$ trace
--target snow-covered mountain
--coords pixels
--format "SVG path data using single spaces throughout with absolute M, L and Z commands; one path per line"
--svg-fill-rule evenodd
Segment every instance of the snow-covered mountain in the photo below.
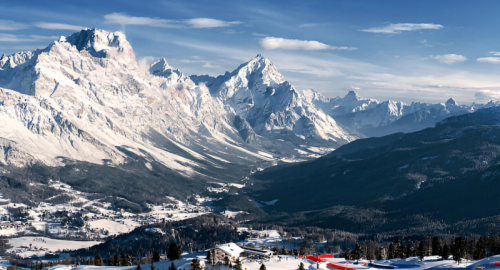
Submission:
M 229 116 L 224 109 L 224 105 L 211 97 L 207 88 L 196 86 L 189 78 L 166 72 L 154 75 L 143 69 L 137 64 L 132 48 L 121 32 L 112 33 L 88 29 L 56 41 L 43 50 L 3 57 L 0 73 L 0 98 L 3 104 L 0 108 L 1 126 L 1 137 L 10 150 L 2 158 L 3 163 L 21 165 L 40 161 L 48 165 L 58 165 L 58 156 L 97 163 L 108 160 L 115 164 L 123 163 L 125 156 L 116 146 L 125 147 L 139 155 L 149 155 L 166 166 L 184 173 L 190 173 L 197 164 L 185 165 L 193 162 L 163 149 L 151 138 L 151 134 L 161 134 L 175 143 L 190 144 L 189 140 L 199 133 L 224 143 L 224 137 L 238 139 L 238 133 L 229 123 Z
M 334 120 L 315 105 L 283 78 L 273 63 L 261 55 L 257 55 L 255 58 L 241 65 L 231 73 L 227 73 L 216 78 L 207 76 L 190 76 L 194 81 L 209 88 L 212 96 L 228 105 L 259 135 L 289 141 L 295 141 L 301 144 L 314 146 L 325 145 L 336 147 L 357 138 L 339 126 Z
M 113 33 L 97 29 L 86 29 L 66 37 L 62 37 L 41 50 L 0 56 L 0 179 L 10 179 L 9 184 L 18 181 L 19 185 L 7 185 L 1 193 L 29 198 L 28 189 L 40 187 L 29 183 L 54 179 L 77 185 L 88 193 L 90 182 L 112 192 L 108 195 L 118 195 L 140 204 L 164 196 L 187 196 L 206 189 L 210 182 L 239 181 L 258 169 L 275 164 L 280 160 L 293 161 L 317 156 L 356 138 L 337 125 L 335 121 L 287 83 L 269 60 L 259 56 L 236 69 L 205 84 L 194 80 L 171 67 L 163 57 L 147 68 L 136 61 L 133 49 L 122 32 Z M 150 199 L 145 195 L 160 191 Z M 14 186 L 23 187 L 17 191 Z
M 358 132 L 368 137 L 386 135 L 398 132 L 411 132 L 434 126 L 438 122 L 448 117 L 472 112 L 480 108 L 489 107 L 498 105 L 498 103 L 491 102 L 485 105 L 478 104 L 466 105 L 459 105 L 451 98 L 444 103 L 435 104 L 415 102 L 408 104 L 403 102 L 390 100 L 384 101 L 360 97 L 353 91 L 348 92 L 344 97 L 328 98 L 313 90 L 307 90 L 303 93 L 309 100 L 335 119 L 338 123 L 349 130 Z

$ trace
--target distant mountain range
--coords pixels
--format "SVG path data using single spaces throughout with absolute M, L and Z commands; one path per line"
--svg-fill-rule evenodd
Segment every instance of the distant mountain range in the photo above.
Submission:
M 86 29 L 66 37 L 62 37 L 43 49 L 0 56 L 0 190 L 6 197 L 34 205 L 51 194 L 43 184 L 52 179 L 64 181 L 78 189 L 88 192 L 96 191 L 103 196 L 120 196 L 142 207 L 147 202 L 158 202 L 169 196 L 184 198 L 204 191 L 212 183 L 236 182 L 243 183 L 251 173 L 277 164 L 308 160 L 322 156 L 341 146 L 361 138 L 403 131 L 412 131 L 431 126 L 445 117 L 472 112 L 480 108 L 497 104 L 460 106 L 450 99 L 446 104 L 404 103 L 360 98 L 352 91 L 343 98 L 327 98 L 312 90 L 300 92 L 285 80 L 271 61 L 259 55 L 232 71 L 218 77 L 187 75 L 169 65 L 163 57 L 146 69 L 137 63 L 132 47 L 123 33 L 92 29 Z
M 349 130 L 358 132 L 366 137 L 381 136 L 387 135 L 399 132 L 414 132 L 425 128 L 432 127 L 438 122 L 448 117 L 473 112 L 479 109 L 492 107 L 500 105 L 498 101 L 491 101 L 486 104 L 459 105 L 451 98 L 444 103 L 435 104 L 415 102 L 408 104 L 402 102 L 389 100 L 387 101 L 379 101 L 374 99 L 364 98 L 360 98 L 354 91 L 350 91 L 347 95 L 342 98 L 327 98 L 317 91 L 307 89 L 304 93 L 305 97 L 335 119 L 340 125 Z

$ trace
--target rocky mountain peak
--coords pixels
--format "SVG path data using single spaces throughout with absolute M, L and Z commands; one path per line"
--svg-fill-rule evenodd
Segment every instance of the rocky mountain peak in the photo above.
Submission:
M 359 96 L 354 91 L 350 91 L 345 95 L 344 99 L 353 100 L 359 100 Z
M 96 28 L 92 29 L 87 28 L 73 34 L 65 38 L 60 39 L 60 42 L 65 41 L 75 46 L 80 51 L 84 50 L 94 57 L 107 58 L 114 58 L 124 60 L 135 60 L 135 55 L 131 46 L 122 32 L 110 32 Z
M 163 73 L 168 70 L 172 69 L 172 65 L 171 67 L 167 62 L 165 58 L 161 58 L 155 62 L 150 66 L 149 70 L 151 74 L 156 74 Z
M 458 105 L 454 99 L 453 98 L 449 98 L 446 102 L 446 105 L 449 105 L 458 106 Z

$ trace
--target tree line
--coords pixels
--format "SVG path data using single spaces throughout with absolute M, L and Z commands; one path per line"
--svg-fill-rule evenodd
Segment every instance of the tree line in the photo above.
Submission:
M 420 241 L 403 241 L 397 236 L 392 243 L 380 243 L 373 241 L 356 242 L 354 249 L 345 248 L 341 256 L 349 260 L 358 260 L 362 258 L 370 260 L 376 260 L 400 258 L 419 257 L 420 260 L 423 260 L 425 256 L 438 256 L 444 259 L 453 258 L 459 265 L 463 259 L 474 260 L 478 260 L 495 255 L 500 254 L 500 235 L 492 235 L 494 236 L 464 237 L 459 236 L 449 239 L 442 239 L 436 236 Z

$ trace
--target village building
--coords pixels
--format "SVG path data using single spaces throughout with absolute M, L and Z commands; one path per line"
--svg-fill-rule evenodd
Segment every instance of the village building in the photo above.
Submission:
M 209 250 L 210 251 L 214 252 L 211 254 L 215 255 L 215 259 L 219 261 L 224 261 L 224 257 L 228 257 L 230 261 L 234 261 L 237 260 L 244 251 L 242 248 L 237 245 L 233 243 L 229 243 L 225 244 L 219 245 L 214 248 L 215 249 Z
M 226 256 L 231 261 L 235 261 L 243 257 L 256 256 L 262 258 L 269 258 L 273 256 L 273 251 L 263 249 L 246 247 L 241 247 L 233 243 L 228 243 L 226 244 L 219 245 L 214 248 L 206 250 L 207 253 L 211 253 L 211 255 L 215 261 L 224 261 Z

